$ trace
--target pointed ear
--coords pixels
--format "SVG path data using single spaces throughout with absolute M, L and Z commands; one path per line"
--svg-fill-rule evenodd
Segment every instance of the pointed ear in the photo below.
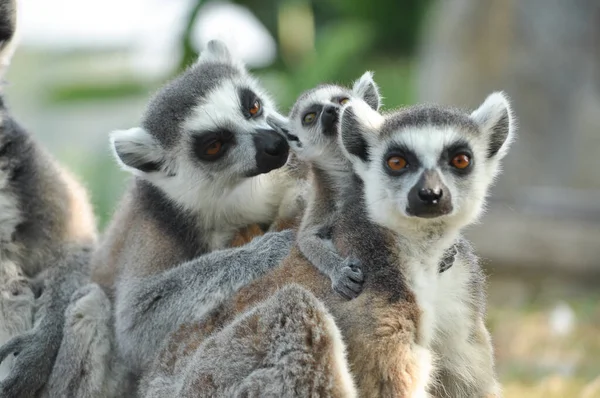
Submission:
M 198 59 L 198 62 L 202 62 L 204 61 L 209 62 L 226 63 L 230 63 L 232 59 L 230 52 L 225 43 L 219 40 L 212 39 L 208 42 L 206 48 L 201 53 Z
M 137 127 L 126 130 L 121 130 L 113 131 L 110 135 L 110 141 L 113 152 L 118 162 L 122 168 L 134 174 L 139 175 L 160 171 L 165 163 L 164 153 L 161 147 L 149 133 L 140 127 Z
M 16 46 L 17 41 L 15 37 L 16 33 L 16 13 L 17 11 L 16 0 L 2 0 L 0 3 L 0 74 L 2 74 L 9 65 Z
M 372 148 L 377 139 L 379 127 L 383 121 L 383 117 L 371 108 L 367 103 L 360 101 L 354 101 L 343 109 L 340 119 L 339 128 L 340 130 L 338 135 L 341 147 L 345 155 L 351 160 L 353 164 L 368 164 L 371 160 Z
M 355 95 L 360 98 L 364 100 L 372 109 L 376 111 L 380 108 L 382 100 L 377 84 L 373 81 L 373 72 L 367 71 L 354 83 L 352 90 Z
M 471 118 L 477 123 L 488 141 L 488 158 L 502 159 L 506 154 L 515 134 L 516 124 L 508 98 L 503 92 L 494 92 L 488 96 L 482 105 L 471 114 Z

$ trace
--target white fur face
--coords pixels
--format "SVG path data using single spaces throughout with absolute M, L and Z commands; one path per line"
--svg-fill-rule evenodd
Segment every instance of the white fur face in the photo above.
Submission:
M 161 188 L 170 197 L 187 208 L 196 208 L 200 199 L 216 201 L 248 179 L 283 166 L 287 160 L 289 147 L 285 139 L 267 125 L 266 120 L 267 116 L 280 117 L 273 102 L 257 81 L 247 73 L 240 61 L 233 59 L 223 43 L 212 41 L 201 55 L 197 63 L 177 78 L 162 88 L 150 102 L 141 127 L 111 133 L 111 141 L 115 155 L 123 168 Z
M 487 98 L 483 105 L 470 115 L 455 110 L 428 106 L 411 107 L 387 115 L 376 123 L 362 121 L 367 118 L 377 120 L 376 116 L 370 115 L 362 109 L 348 106 L 342 115 L 342 127 L 341 142 L 355 169 L 365 183 L 365 196 L 369 212 L 375 221 L 394 230 L 402 230 L 409 226 L 422 230 L 444 226 L 462 227 L 475 221 L 481 212 L 487 192 L 499 170 L 499 163 L 506 153 L 514 134 L 514 121 L 508 101 L 502 93 L 494 93 Z
M 305 161 L 319 164 L 327 169 L 333 169 L 337 166 L 342 167 L 348 162 L 340 150 L 337 137 L 339 133 L 339 116 L 344 106 L 352 102 L 361 102 L 375 111 L 379 109 L 381 102 L 378 88 L 371 72 L 366 72 L 356 81 L 351 89 L 335 85 L 323 85 L 302 93 L 294 105 L 287 121 L 269 119 L 269 123 L 275 128 L 279 127 L 284 130 L 283 134 L 287 137 L 289 145 L 299 158 Z

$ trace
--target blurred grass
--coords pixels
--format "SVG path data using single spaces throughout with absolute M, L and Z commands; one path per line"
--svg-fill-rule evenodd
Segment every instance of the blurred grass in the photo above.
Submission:
M 507 271 L 491 276 L 489 286 L 488 325 L 493 337 L 498 371 L 506 398 L 540 397 L 549 398 L 579 397 L 584 398 L 600 397 L 600 305 L 600 293 L 597 289 L 598 281 L 593 279 L 570 278 L 563 275 L 528 275 Z M 574 319 L 573 330 L 564 335 L 554 332 L 549 324 L 553 309 L 559 304 L 566 305 L 573 311 Z

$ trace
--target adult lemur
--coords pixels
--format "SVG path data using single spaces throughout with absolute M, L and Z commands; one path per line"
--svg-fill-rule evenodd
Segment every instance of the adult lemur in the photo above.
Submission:
M 273 103 L 240 62 L 233 58 L 223 43 L 211 40 L 196 63 L 160 90 L 149 103 L 141 126 L 111 133 L 111 143 L 119 163 L 136 177 L 108 229 L 104 242 L 93 259 L 94 279 L 114 296 L 116 337 L 119 350 L 133 374 L 140 374 L 152 360 L 167 335 L 183 322 L 199 318 L 247 283 L 278 264 L 293 244 L 293 232 L 268 233 L 239 248 L 227 249 L 237 231 L 251 224 L 270 224 L 279 213 L 281 202 L 296 185 L 281 168 L 287 161 L 289 148 L 285 138 L 268 126 L 265 117 L 277 114 Z
M 266 396 L 287 396 L 292 391 L 299 396 L 352 396 L 356 394 L 347 366 L 339 330 L 322 304 L 312 294 L 297 286 L 289 286 L 202 344 L 212 347 L 214 358 L 219 357 L 219 361 L 201 359 L 207 354 L 204 348 L 199 350 L 200 358 L 193 358 L 194 351 L 211 330 L 209 325 L 193 322 L 186 323 L 172 336 L 141 385 L 144 396 L 236 396 L 245 392 Z M 336 140 L 339 109 L 352 98 L 366 98 L 376 110 L 379 106 L 379 94 L 369 72 L 357 82 L 352 90 L 333 85 L 324 85 L 300 95 L 290 114 L 292 123 L 288 131 L 282 131 L 289 141 L 299 162 L 307 162 L 310 168 L 309 181 L 311 185 L 307 208 L 299 228 L 298 245 L 323 273 L 329 277 L 334 288 L 345 300 L 355 296 L 361 289 L 362 275 L 356 261 L 347 261 L 340 257 L 326 240 L 327 232 L 335 222 L 339 185 L 345 174 L 352 174 L 350 163 L 343 157 Z M 242 338 L 237 338 L 234 350 L 229 350 L 228 340 L 242 333 L 248 333 Z M 197 383 L 204 372 L 210 372 L 211 383 Z M 253 360 L 231 366 L 238 358 L 247 356 Z M 285 121 L 275 118 L 269 122 L 277 128 Z M 251 352 L 264 350 L 267 354 L 252 358 Z M 252 371 L 261 362 L 260 370 Z M 313 341 L 308 347 L 305 339 Z M 244 377 L 247 372 L 252 372 L 252 376 Z
M 87 266 L 96 238 L 96 225 L 86 192 L 72 176 L 65 170 L 11 117 L 3 99 L 0 97 L 0 284 L 0 345 L 0 360 L 4 369 L 0 383 L 0 397 L 34 397 L 45 384 L 52 371 L 62 338 L 66 309 L 72 294 L 83 284 L 87 275 Z M 16 1 L 0 0 L 0 61 L 3 71 L 8 65 L 14 49 L 14 37 L 16 26 Z M 34 294 L 38 296 L 34 305 Z
M 471 115 L 450 109 L 431 107 L 414 107 L 382 116 L 357 100 L 342 114 L 341 141 L 358 174 L 346 188 L 339 220 L 331 234 L 333 244 L 342 255 L 358 257 L 366 274 L 364 292 L 354 300 L 346 301 L 331 290 L 328 280 L 295 249 L 280 267 L 242 289 L 234 298 L 201 321 L 183 328 L 172 336 L 155 363 L 154 371 L 143 383 L 151 391 L 185 391 L 188 395 L 232 391 L 271 391 L 277 383 L 279 395 L 294 396 L 294 370 L 271 366 L 287 362 L 284 353 L 312 352 L 312 337 L 321 333 L 306 333 L 304 344 L 265 333 L 267 322 L 260 322 L 261 310 L 265 319 L 278 319 L 272 303 L 280 287 L 290 283 L 302 285 L 323 300 L 341 330 L 348 347 L 350 366 L 362 396 L 425 396 L 429 392 L 448 397 L 498 396 L 499 388 L 494 375 L 492 350 L 489 335 L 484 325 L 484 290 L 482 273 L 468 243 L 460 238 L 460 229 L 474 220 L 481 211 L 485 195 L 512 138 L 514 126 L 509 104 L 501 94 L 493 94 Z M 457 238 L 459 242 L 455 266 L 439 276 L 437 265 Z M 250 353 L 228 349 L 225 341 L 234 346 L 252 343 L 255 350 Z M 301 391 L 320 386 L 315 382 Z

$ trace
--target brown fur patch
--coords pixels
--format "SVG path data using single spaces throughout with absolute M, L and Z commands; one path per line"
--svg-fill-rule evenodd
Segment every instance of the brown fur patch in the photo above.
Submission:
M 192 341 L 206 336 L 213 330 L 215 324 L 224 325 L 229 324 L 236 317 L 272 296 L 283 286 L 294 283 L 306 288 L 324 303 L 333 316 L 342 333 L 348 349 L 348 359 L 361 396 L 370 397 L 380 396 L 385 397 L 406 396 L 415 389 L 415 376 L 419 373 L 416 368 L 416 355 L 413 351 L 420 311 L 412 295 L 400 302 L 391 302 L 386 293 L 376 290 L 366 282 L 364 291 L 357 299 L 350 301 L 345 300 L 332 290 L 330 280 L 305 259 L 298 249 L 294 248 L 280 266 L 259 279 L 241 289 L 207 324 L 197 323 L 189 330 L 190 334 L 186 337 L 184 332 L 172 336 L 168 350 L 172 352 L 181 352 L 181 348 L 177 349 L 177 345 L 186 344 L 186 338 Z M 306 334 L 307 347 L 331 347 L 331 341 L 323 338 L 330 336 L 310 335 Z M 251 321 L 258 324 L 259 320 Z
M 258 224 L 252 224 L 238 231 L 230 243 L 230 247 L 239 247 L 244 245 L 248 243 L 256 237 L 263 235 L 265 233 Z

